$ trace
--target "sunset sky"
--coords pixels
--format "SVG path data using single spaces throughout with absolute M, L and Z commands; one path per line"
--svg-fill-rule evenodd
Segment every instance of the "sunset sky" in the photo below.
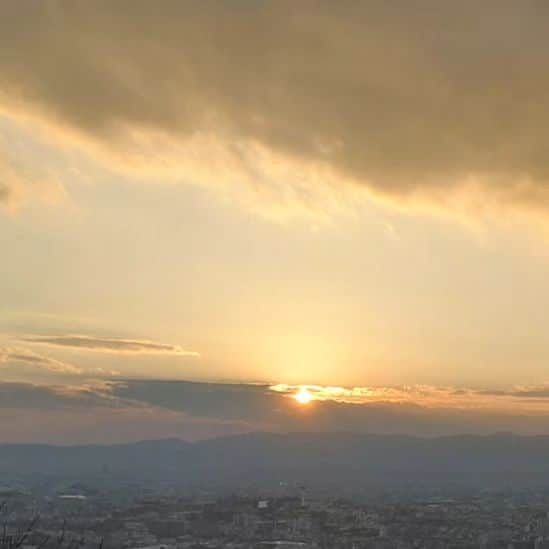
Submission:
M 298 1 L 0 0 L 0 441 L 101 442 L 170 436 L 193 439 L 254 430 L 350 430 L 419 434 L 507 431 L 549 434 L 549 4 L 540 0 Z M 310 403 L 292 398 L 306 385 Z

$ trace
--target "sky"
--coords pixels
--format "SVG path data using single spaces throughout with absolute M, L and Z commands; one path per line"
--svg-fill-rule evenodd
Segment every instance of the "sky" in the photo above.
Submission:
M 256 430 L 346 430 L 423 435 L 504 431 L 549 435 L 549 337 L 545 320 L 549 305 L 549 144 L 548 5 L 538 0 L 434 1 L 236 1 L 20 0 L 0 3 L 0 441 L 35 441 L 68 444 L 179 436 L 190 440 Z M 312 400 L 305 405 L 293 398 L 304 386 Z

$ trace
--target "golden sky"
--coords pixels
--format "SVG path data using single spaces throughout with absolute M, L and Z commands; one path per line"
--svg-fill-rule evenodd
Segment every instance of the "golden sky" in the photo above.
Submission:
M 253 1 L 43 0 L 0 1 L 0 413 L 32 418 L 36 407 L 14 402 L 15 389 L 45 396 L 57 414 L 69 405 L 63 400 L 93 386 L 95 414 L 108 418 L 120 379 L 224 381 L 255 388 L 286 403 L 302 384 L 312 387 L 314 406 L 363 407 L 371 404 L 461 413 L 514 411 L 513 419 L 487 416 L 436 421 L 436 432 L 500 428 L 535 431 L 526 414 L 546 414 L 549 351 L 545 312 L 549 309 L 548 205 L 549 143 L 548 6 L 538 0 L 436 1 Z M 230 428 L 237 431 L 261 425 L 284 427 L 290 424 L 243 411 Z M 178 433 L 181 409 L 168 406 L 158 413 L 167 434 Z M 119 428 L 131 438 L 129 425 L 146 404 L 132 393 L 128 415 Z M 202 409 L 190 436 L 223 432 L 223 426 L 204 423 Z M 424 424 L 396 422 L 404 432 L 428 432 Z M 371 429 L 390 430 L 384 415 Z M 337 413 L 343 427 L 360 422 Z M 288 394 L 268 388 L 290 386 Z M 52 441 L 71 436 L 52 432 Z

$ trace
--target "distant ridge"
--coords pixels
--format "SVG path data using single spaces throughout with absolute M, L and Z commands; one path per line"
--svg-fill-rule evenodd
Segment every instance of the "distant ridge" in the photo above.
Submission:
M 177 439 L 154 440 L 112 445 L 57 446 L 37 444 L 0 444 L 0 473 L 38 473 L 66 475 L 91 475 L 107 471 L 112 474 L 178 479 L 182 481 L 197 481 L 201 479 L 218 482 L 228 482 L 246 479 L 250 481 L 292 477 L 311 479 L 339 479 L 343 482 L 369 477 L 417 479 L 433 476 L 446 478 L 491 475 L 505 476 L 532 474 L 549 480 L 549 436 L 521 436 L 505 433 L 487 436 L 467 435 L 427 438 L 393 435 L 342 433 L 256 433 L 212 439 L 192 443 Z

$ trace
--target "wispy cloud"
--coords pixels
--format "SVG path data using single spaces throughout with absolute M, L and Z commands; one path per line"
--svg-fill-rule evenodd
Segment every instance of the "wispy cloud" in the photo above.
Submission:
M 20 340 L 28 343 L 75 349 L 87 351 L 94 351 L 121 354 L 147 354 L 170 355 L 194 357 L 198 357 L 200 353 L 185 349 L 181 346 L 156 342 L 148 340 L 115 338 L 107 337 L 98 337 L 86 335 L 56 335 L 52 336 L 35 336 L 21 337 Z
M 33 352 L 27 349 L 0 347 L 0 363 L 19 363 L 45 370 L 52 373 L 78 375 L 85 373 L 83 369 L 59 360 L 41 355 Z
M 37 369 L 52 374 L 75 376 L 80 376 L 92 378 L 110 378 L 121 375 L 119 371 L 111 368 L 98 367 L 82 368 L 58 359 L 40 354 L 28 349 L 19 347 L 0 347 L 0 365 L 14 365 L 23 366 L 28 369 L 33 370 Z

